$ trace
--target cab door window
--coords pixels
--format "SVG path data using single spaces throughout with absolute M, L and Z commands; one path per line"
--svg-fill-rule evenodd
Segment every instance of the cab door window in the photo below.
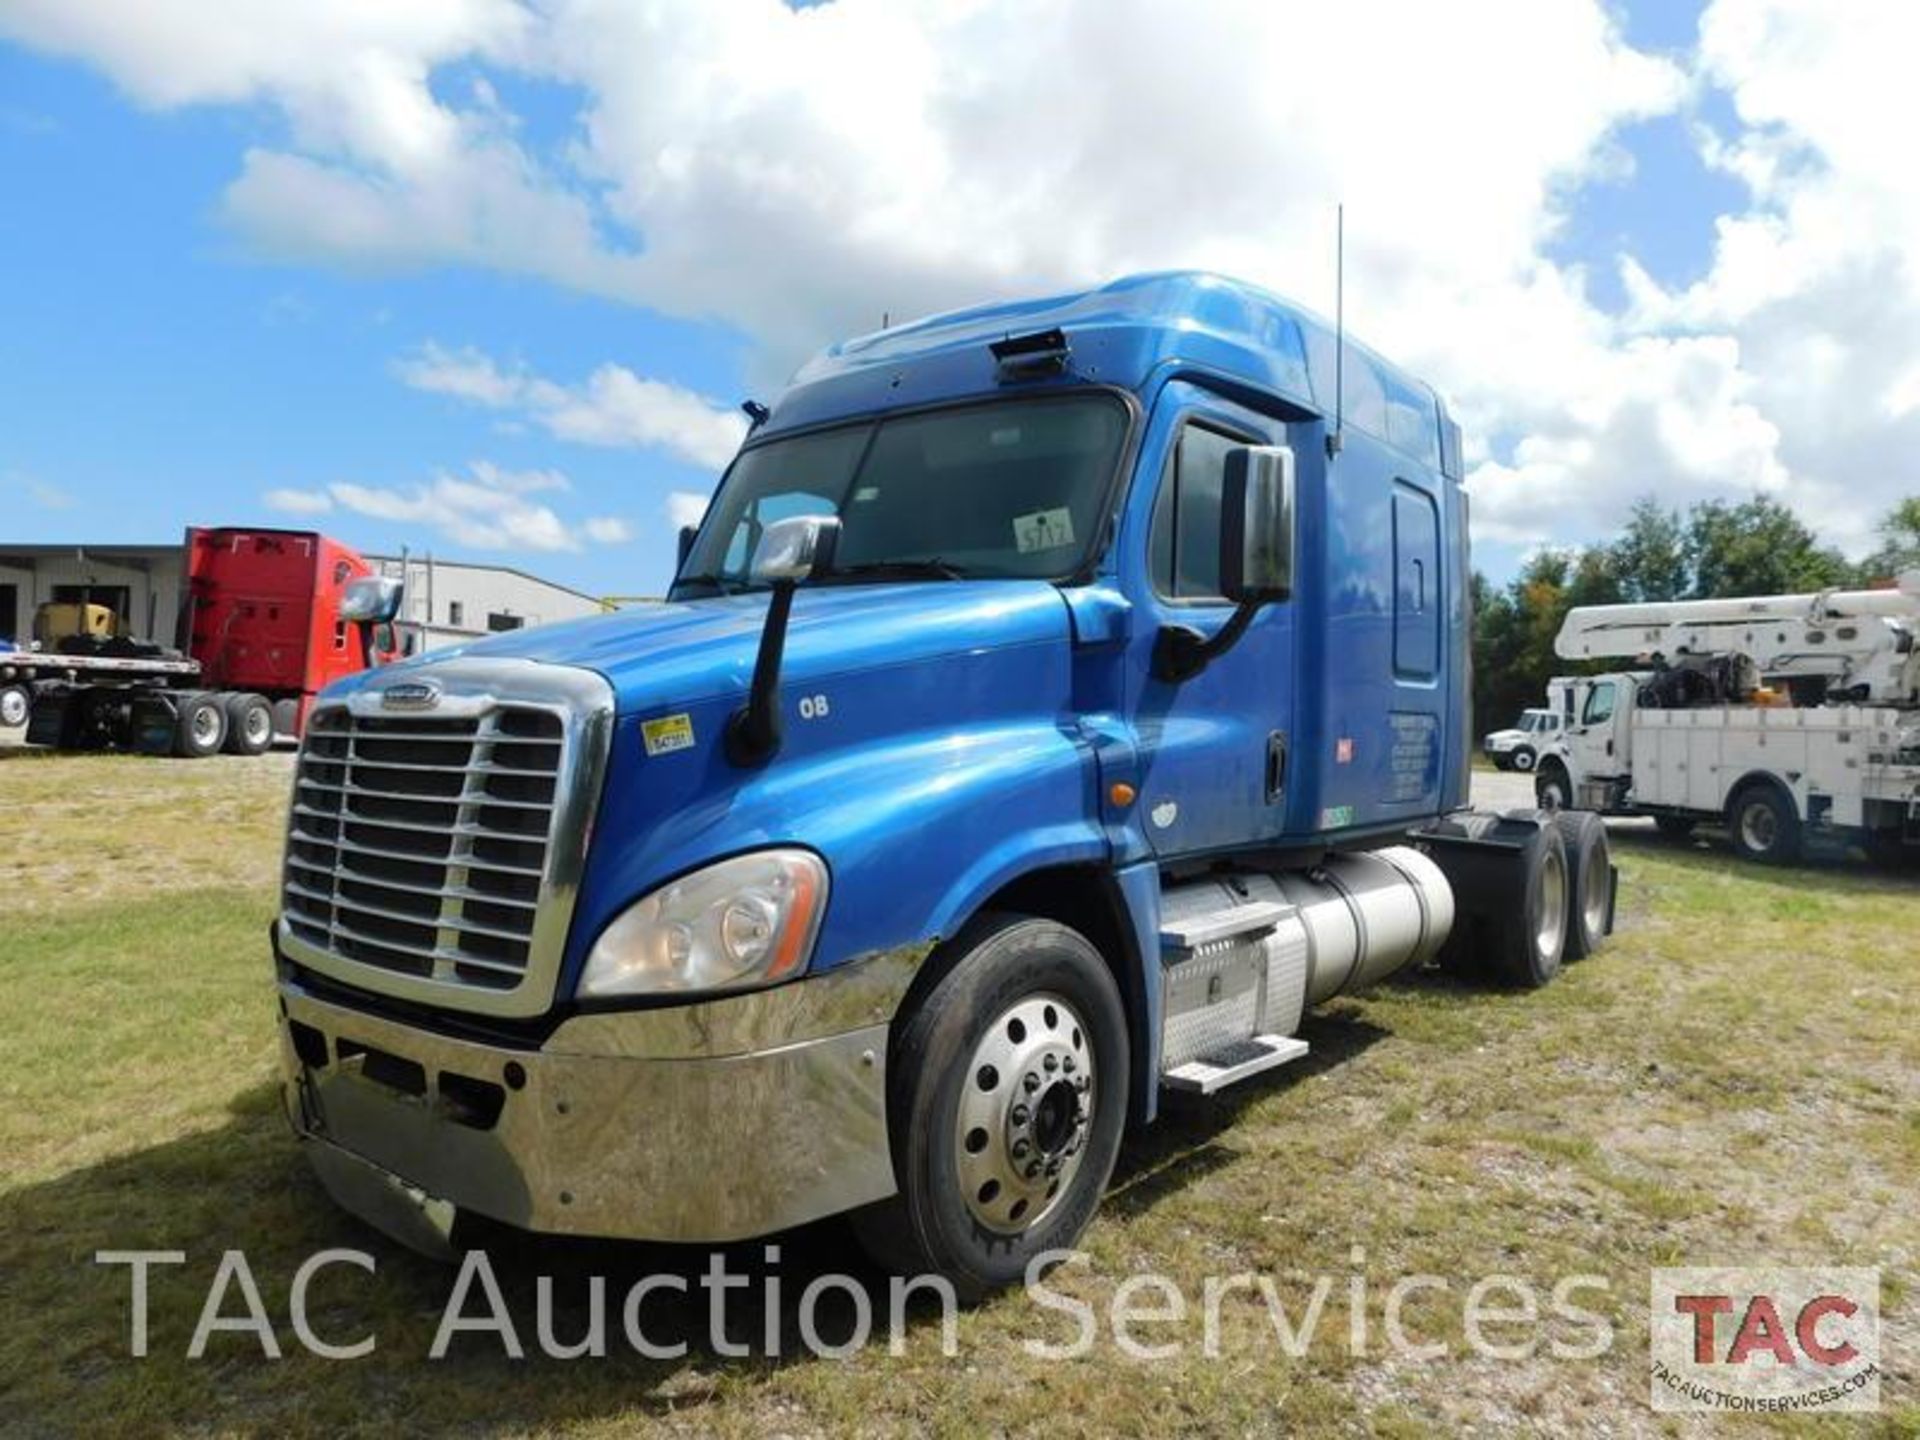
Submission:
M 1582 724 L 1590 726 L 1608 722 L 1613 716 L 1615 705 L 1615 684 L 1609 683 L 1594 686 L 1589 692 L 1582 718 Z
M 1187 602 L 1222 601 L 1219 567 L 1222 495 L 1226 457 L 1231 449 L 1255 443 L 1197 423 L 1185 424 L 1170 456 L 1157 494 L 1150 527 L 1149 552 L 1153 587 L 1163 598 Z

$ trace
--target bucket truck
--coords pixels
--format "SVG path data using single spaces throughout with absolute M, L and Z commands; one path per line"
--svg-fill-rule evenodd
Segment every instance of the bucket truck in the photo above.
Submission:
M 1556 639 L 1556 652 L 1566 660 L 1631 659 L 1632 670 L 1553 681 L 1553 695 L 1567 725 L 1564 741 L 1539 761 L 1535 786 L 1542 806 L 1574 805 L 1612 815 L 1651 816 L 1669 835 L 1686 835 L 1699 823 L 1725 823 L 1736 852 L 1756 860 L 1787 864 L 1809 848 L 1841 850 L 1855 843 L 1885 862 L 1910 861 L 1920 854 L 1920 576 L 1912 571 L 1892 588 L 1647 604 L 1577 607 L 1569 612 Z

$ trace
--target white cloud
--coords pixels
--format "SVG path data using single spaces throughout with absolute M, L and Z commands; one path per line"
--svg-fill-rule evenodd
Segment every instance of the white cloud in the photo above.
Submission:
M 0 471 L 0 496 L 12 494 L 21 496 L 38 508 L 49 510 L 65 510 L 73 508 L 78 502 L 75 495 L 32 474 L 19 470 Z
M 326 514 L 335 508 L 381 520 L 420 527 L 458 545 L 483 550 L 574 551 L 588 544 L 620 544 L 633 538 L 630 524 L 619 517 L 594 516 L 577 525 L 568 524 L 552 507 L 531 497 L 570 490 L 566 476 L 552 469 L 510 470 L 480 459 L 470 464 L 466 475 L 439 473 L 429 483 L 410 487 L 379 487 L 350 482 L 331 483 L 324 491 L 275 488 L 261 497 L 268 507 L 303 516 Z
M 1060 0 L 849 0 L 795 11 L 780 0 L 663 0 L 650 6 L 472 0 L 231 7 L 206 0 L 18 0 L 0 14 L 0 31 L 97 65 L 146 105 L 264 103 L 285 119 L 284 133 L 244 153 L 222 203 L 229 224 L 266 254 L 355 265 L 481 264 L 740 330 L 760 382 L 824 340 L 903 315 L 1165 265 L 1220 267 L 1329 308 L 1332 205 L 1348 204 L 1348 315 L 1355 330 L 1448 390 L 1474 442 L 1476 510 L 1490 533 L 1528 542 L 1601 534 L 1646 490 L 1677 499 L 1764 489 L 1798 504 L 1837 538 L 1858 541 L 1880 506 L 1914 484 L 1920 431 L 1912 358 L 1920 344 L 1920 176 L 1909 155 L 1920 99 L 1904 70 L 1920 46 L 1920 7 L 1870 0 L 1712 0 L 1695 75 L 1626 46 L 1603 0 L 1488 0 L 1469 9 L 1368 0 L 1333 6 L 1258 0 Z M 1582 185 L 1627 182 L 1621 125 L 1683 108 L 1703 84 L 1731 94 L 1740 123 L 1699 137 L 1705 158 L 1752 189 L 1752 204 L 1719 220 L 1712 273 L 1671 292 L 1621 256 L 1631 311 L 1618 318 L 1590 303 L 1583 273 L 1547 253 Z M 402 365 L 407 380 L 580 443 L 657 447 L 713 468 L 738 444 L 739 418 L 669 381 L 610 365 L 563 385 L 469 352 L 427 348 Z M 492 85 L 447 70 L 466 61 L 552 83 L 578 106 L 568 143 L 534 146 Z M 1367 55 L 1365 88 L 1329 56 Z
M 595 517 L 587 520 L 581 530 L 586 539 L 597 544 L 615 544 L 629 542 L 635 537 L 631 523 L 620 517 Z
M 452 351 L 430 342 L 414 355 L 397 362 L 394 370 L 406 384 L 491 408 L 518 410 L 560 439 L 593 445 L 655 448 L 702 467 L 718 470 L 730 460 L 747 430 L 744 416 L 677 385 L 641 377 L 620 365 L 601 365 L 581 384 L 567 386 L 517 370 L 503 370 L 492 358 L 473 348 Z
M 289 488 L 275 488 L 264 492 L 262 502 L 270 509 L 293 515 L 310 516 L 328 513 L 332 508 L 332 499 L 323 491 L 304 490 Z
M 699 525 L 704 516 L 711 497 L 706 493 L 687 491 L 673 491 L 668 495 L 665 507 L 667 518 L 676 531 L 682 528 Z

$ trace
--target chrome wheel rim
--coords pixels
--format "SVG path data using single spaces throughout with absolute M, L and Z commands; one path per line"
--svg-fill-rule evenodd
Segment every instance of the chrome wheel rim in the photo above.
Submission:
M 1008 1007 L 985 1030 L 969 1062 L 957 1108 L 952 1154 L 964 1204 L 976 1222 L 998 1234 L 1016 1234 L 1033 1227 L 1058 1205 L 1084 1160 L 1097 1096 L 1094 1057 L 1083 1016 L 1059 995 L 1044 993 L 1025 997 Z
M 9 690 L 0 694 L 0 723 L 9 726 L 18 726 L 25 723 L 28 717 L 29 705 L 26 696 L 17 690 Z
M 1528 751 L 1518 751 L 1512 758 L 1512 762 L 1516 770 L 1525 773 L 1534 769 L 1535 757 Z
M 262 746 L 270 741 L 272 732 L 272 721 L 270 713 L 266 710 L 256 706 L 246 712 L 243 729 L 245 737 L 251 745 Z
M 1542 867 L 1540 886 L 1541 909 L 1536 934 L 1537 952 L 1544 958 L 1556 954 L 1564 938 L 1566 919 L 1566 869 L 1564 857 L 1557 849 L 1549 849 Z
M 219 739 L 221 731 L 221 718 L 217 709 L 212 704 L 203 704 L 196 708 L 190 720 L 190 732 L 197 745 L 210 746 Z
M 1755 801 L 1743 807 L 1740 823 L 1742 841 L 1748 849 L 1758 853 L 1764 853 L 1772 850 L 1778 838 L 1778 823 L 1772 807 L 1761 801 Z
M 1538 794 L 1541 808 L 1551 810 L 1565 809 L 1566 800 L 1562 786 L 1557 778 L 1550 778 L 1541 783 Z

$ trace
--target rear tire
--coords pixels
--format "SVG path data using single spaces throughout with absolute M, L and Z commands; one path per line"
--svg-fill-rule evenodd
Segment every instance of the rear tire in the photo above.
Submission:
M 1779 789 L 1769 783 L 1748 784 L 1737 792 L 1729 804 L 1727 824 L 1734 850 L 1743 858 L 1765 864 L 1790 865 L 1799 858 L 1801 849 L 1801 824 L 1791 804 Z
M 15 728 L 26 725 L 31 714 L 31 694 L 25 686 L 10 685 L 0 689 L 0 727 Z
M 227 733 L 227 715 L 218 695 L 205 692 L 191 692 L 178 699 L 174 737 L 174 753 L 183 758 L 204 758 L 220 752 Z
M 1129 1059 L 1125 1015 L 1115 980 L 1097 950 L 1081 934 L 1052 921 L 1006 915 L 979 916 L 953 943 L 960 959 L 915 1005 L 897 1031 L 889 1061 L 889 1110 L 898 1195 L 854 1217 L 861 1245 L 884 1264 L 907 1274 L 939 1274 L 969 1303 L 1024 1278 L 1029 1261 L 1044 1251 L 1070 1248 L 1090 1221 L 1112 1172 L 1128 1107 Z
M 224 709 L 227 728 L 224 746 L 229 753 L 250 756 L 262 755 L 272 746 L 274 732 L 273 710 L 264 698 L 254 694 L 237 693 L 224 696 Z
M 1566 960 L 1580 960 L 1599 950 L 1610 930 L 1613 880 L 1609 841 L 1604 822 L 1595 813 L 1583 811 L 1561 811 L 1555 816 L 1564 842 L 1572 888 L 1568 909 Z

